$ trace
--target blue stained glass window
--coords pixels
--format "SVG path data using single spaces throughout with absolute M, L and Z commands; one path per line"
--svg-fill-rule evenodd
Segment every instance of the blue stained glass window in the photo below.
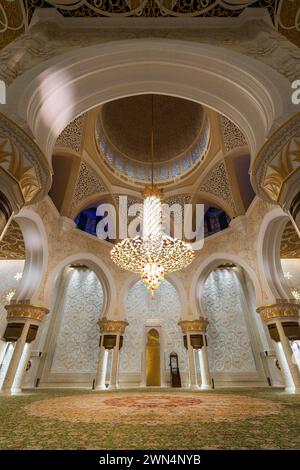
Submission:
M 109 150 L 107 151 L 105 157 L 108 162 L 112 164 L 113 162 L 113 154 L 111 149 L 107 149 Z
M 99 147 L 101 152 L 104 153 L 105 149 L 105 139 L 104 137 L 100 140 Z
M 129 177 L 133 177 L 133 163 L 129 160 L 128 160 L 125 168 L 125 172 Z
M 169 174 L 168 167 L 167 165 L 162 165 L 160 168 L 160 179 L 167 179 L 169 178 Z
M 198 161 L 200 154 L 199 156 L 199 151 L 197 147 L 194 147 L 192 151 L 192 159 L 193 163 L 195 163 Z
M 188 155 L 184 155 L 182 161 L 183 168 L 185 171 L 189 169 L 191 166 L 191 164 L 190 159 Z
M 136 173 L 137 179 L 140 179 L 145 180 L 146 175 L 145 166 L 143 165 L 137 165 L 136 169 Z
M 115 162 L 115 166 L 118 171 L 123 171 L 123 164 L 124 164 L 123 160 L 119 155 L 117 158 L 116 156 Z
M 173 177 L 179 176 L 181 172 L 180 169 L 180 164 L 178 160 L 177 160 L 173 162 Z

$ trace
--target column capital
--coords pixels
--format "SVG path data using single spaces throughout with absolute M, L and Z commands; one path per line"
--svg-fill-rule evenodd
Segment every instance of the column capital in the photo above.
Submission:
M 101 334 L 106 333 L 124 334 L 126 328 L 129 322 L 125 321 L 117 320 L 111 320 L 103 319 L 98 322 Z
M 183 333 L 195 332 L 200 333 L 205 333 L 209 322 L 206 318 L 203 317 L 196 320 L 182 320 L 178 322 L 178 324 L 181 328 Z
M 267 323 L 274 322 L 277 318 L 277 320 L 300 319 L 300 303 L 295 300 L 278 300 L 276 303 L 263 306 L 257 308 L 257 312 L 261 315 L 262 320 Z
M 12 304 L 6 305 L 5 308 L 7 312 L 7 320 L 8 322 L 16 320 L 18 321 L 23 320 L 33 320 L 39 323 L 43 321 L 45 315 L 49 313 L 49 309 L 37 305 L 17 303 L 16 304 Z

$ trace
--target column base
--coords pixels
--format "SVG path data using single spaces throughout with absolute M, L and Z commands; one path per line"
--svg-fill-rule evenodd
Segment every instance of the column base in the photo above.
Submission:
M 119 388 L 119 386 L 117 385 L 109 385 L 108 389 L 111 390 L 115 390 Z
M 208 385 L 201 385 L 200 389 L 203 390 L 213 390 L 212 386 Z
M 92 390 L 95 391 L 102 391 L 107 389 L 105 385 L 100 385 L 98 386 L 94 386 L 96 387 Z
M 197 385 L 190 385 L 187 387 L 191 390 L 200 390 L 200 387 Z
M 284 393 L 289 394 L 300 394 L 300 387 L 287 387 L 284 389 Z

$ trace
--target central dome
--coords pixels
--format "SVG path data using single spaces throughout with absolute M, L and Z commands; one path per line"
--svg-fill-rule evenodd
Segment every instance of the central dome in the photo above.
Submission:
M 199 137 L 202 127 L 205 114 L 201 105 L 193 102 L 169 96 L 159 95 L 138 95 L 132 97 L 124 98 L 104 104 L 101 110 L 102 129 L 110 143 L 122 154 L 128 158 L 140 162 L 149 162 L 151 158 L 152 107 L 152 96 L 153 96 L 154 161 L 159 162 L 168 161 L 187 151 Z

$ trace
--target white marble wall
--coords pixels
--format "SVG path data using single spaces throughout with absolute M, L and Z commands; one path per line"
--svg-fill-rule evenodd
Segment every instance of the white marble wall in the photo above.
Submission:
M 252 327 L 250 317 L 253 313 L 247 304 L 238 274 L 235 270 L 219 269 L 212 272 L 206 280 L 202 301 L 206 315 L 210 322 L 207 333 L 208 339 L 209 364 L 213 376 L 217 377 L 221 377 L 227 382 L 233 382 L 257 380 L 261 374 L 261 366 L 258 349 L 254 343 L 253 338 L 257 331 L 253 331 L 257 328 L 252 318 Z
M 55 350 L 51 367 L 51 373 L 91 373 L 96 371 L 97 365 L 99 345 L 99 331 L 97 325 L 101 312 L 103 303 L 103 292 L 102 287 L 95 273 L 89 270 L 79 270 L 71 268 L 67 268 L 65 290 L 58 307 L 61 318 L 60 326 L 58 331 Z

